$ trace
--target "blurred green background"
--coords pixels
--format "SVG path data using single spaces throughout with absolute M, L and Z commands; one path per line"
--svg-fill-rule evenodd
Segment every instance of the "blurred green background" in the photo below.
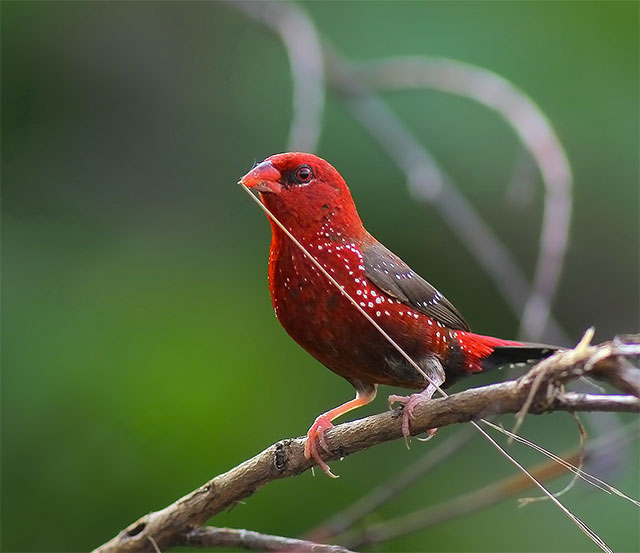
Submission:
M 281 438 L 303 434 L 317 414 L 351 397 L 351 387 L 315 362 L 286 336 L 272 313 L 266 281 L 269 228 L 264 216 L 234 184 L 254 162 L 285 148 L 291 112 L 291 82 L 285 49 L 274 35 L 227 4 L 211 2 L 6 2 L 2 2 L 3 331 L 2 336 L 2 551 L 84 551 L 102 543 L 140 515 L 163 506 Z M 322 34 L 352 61 L 402 54 L 445 56 L 492 69 L 525 90 L 548 115 L 568 153 L 575 175 L 575 214 L 566 266 L 554 312 L 574 341 L 592 324 L 600 340 L 638 329 L 638 4 L 634 2 L 321 2 L 303 4 Z M 454 300 L 476 331 L 510 337 L 518 323 L 491 282 L 435 212 L 411 200 L 401 174 L 337 99 L 329 95 L 318 152 L 345 175 L 368 229 Z M 509 202 L 506 192 L 522 152 L 512 131 L 493 114 L 473 102 L 436 93 L 410 92 L 385 98 L 451 174 L 530 275 L 534 265 L 542 201 L 539 179 L 534 180 L 534 202 L 522 207 Z M 272 484 L 212 523 L 292 536 L 300 535 L 392 474 L 402 470 L 454 430 L 446 428 L 429 444 L 393 442 L 334 464 L 339 480 L 308 474 Z M 592 551 L 595 547 L 548 501 L 518 509 L 514 499 L 474 514 L 375 548 L 386 551 Z M 453 497 L 513 473 L 513 469 L 483 440 L 479 438 L 371 519 L 379 520 Z M 639 550 L 637 509 L 621 500 L 579 485 L 563 499 L 617 551 Z M 578 442 L 574 423 L 565 413 L 530 419 L 522 433 L 559 453 Z M 639 486 L 637 441 L 605 477 L 637 498 Z M 525 448 L 513 446 L 512 452 L 529 465 L 542 459 Z M 386 391 L 358 416 L 386 409 Z M 495 374 L 463 383 L 455 389 L 502 378 Z

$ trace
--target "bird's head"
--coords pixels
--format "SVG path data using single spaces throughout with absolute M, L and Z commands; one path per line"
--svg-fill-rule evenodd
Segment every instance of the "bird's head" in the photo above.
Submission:
M 260 193 L 262 201 L 283 224 L 293 231 L 308 232 L 316 232 L 327 223 L 336 232 L 356 238 L 359 233 L 364 231 L 349 190 L 344 180 L 335 168 L 324 160 L 312 154 L 295 152 L 272 155 L 257 165 L 238 182 Z

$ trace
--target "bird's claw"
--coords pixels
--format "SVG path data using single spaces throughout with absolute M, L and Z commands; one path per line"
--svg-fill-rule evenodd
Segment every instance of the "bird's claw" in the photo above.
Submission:
M 323 415 L 318 417 L 310 428 L 307 434 L 307 439 L 305 443 L 304 454 L 307 460 L 314 460 L 323 471 L 331 478 L 338 478 L 338 476 L 332 473 L 327 463 L 321 457 L 319 449 L 322 448 L 326 453 L 330 453 L 325 436 L 325 432 L 334 426 L 330 420 Z
M 419 441 L 426 442 L 430 440 L 434 437 L 438 430 L 438 428 L 431 428 L 426 431 L 427 436 L 423 438 L 421 437 L 416 436 L 416 437 Z
M 408 396 L 390 395 L 388 399 L 389 406 L 391 409 L 394 403 L 400 403 L 404 405 L 403 410 L 402 431 L 407 449 L 409 446 L 410 426 L 410 422 L 414 417 L 414 409 L 420 404 L 431 399 L 432 394 L 422 392 Z M 435 428 L 427 430 L 428 437 L 424 438 L 416 438 L 421 441 L 428 441 L 434 436 L 438 429 Z

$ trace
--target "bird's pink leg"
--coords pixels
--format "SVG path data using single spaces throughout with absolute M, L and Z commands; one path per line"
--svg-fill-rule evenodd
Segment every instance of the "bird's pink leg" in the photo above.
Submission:
M 375 398 L 377 389 L 375 385 L 373 386 L 366 386 L 356 388 L 356 397 L 353 399 L 317 417 L 308 431 L 304 452 L 306 458 L 310 460 L 313 459 L 327 475 L 333 478 L 338 478 L 331 471 L 328 464 L 320 457 L 319 446 L 326 452 L 330 452 L 329 451 L 324 435 L 327 430 L 333 427 L 332 421 L 336 418 L 354 409 L 365 405 L 371 402 Z
M 439 362 L 437 362 L 437 369 L 428 373 L 432 381 L 423 391 L 409 396 L 390 395 L 388 398 L 389 408 L 395 403 L 401 403 L 404 405 L 403 414 L 402 429 L 403 435 L 407 444 L 410 433 L 410 420 L 414 417 L 413 413 L 415 409 L 419 404 L 430 400 L 438 387 L 445 381 L 445 374 Z M 426 439 L 430 439 L 437 431 L 437 428 L 427 430 L 428 436 Z

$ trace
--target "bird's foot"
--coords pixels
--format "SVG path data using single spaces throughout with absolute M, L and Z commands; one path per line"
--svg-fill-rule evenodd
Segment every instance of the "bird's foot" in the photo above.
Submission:
M 410 422 L 414 417 L 414 411 L 416 407 L 422 403 L 430 400 L 436 389 L 431 383 L 424 391 L 408 396 L 390 395 L 387 400 L 391 409 L 394 403 L 400 403 L 404 405 L 403 411 L 402 432 L 408 448 L 408 439 L 410 435 Z M 427 430 L 427 438 L 416 438 L 422 441 L 426 441 L 432 438 L 438 430 L 437 428 Z
M 320 456 L 320 447 L 326 452 L 330 453 L 325 437 L 325 432 L 334 426 L 329 418 L 325 415 L 318 416 L 308 431 L 307 435 L 307 439 L 305 443 L 304 454 L 308 460 L 314 460 L 327 476 L 334 478 L 338 478 L 338 476 L 332 473 L 328 465 Z

